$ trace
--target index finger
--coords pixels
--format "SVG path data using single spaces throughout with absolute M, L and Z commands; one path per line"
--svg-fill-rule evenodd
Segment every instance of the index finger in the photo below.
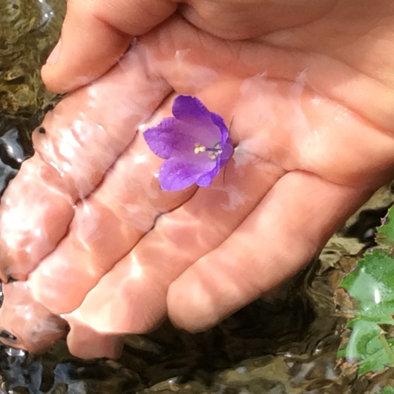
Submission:
M 24 163 L 19 173 L 3 195 L 0 210 L 0 278 L 6 282 L 10 276 L 16 279 L 25 279 L 43 257 L 53 250 L 66 232 L 74 214 L 74 205 L 77 200 L 86 196 L 101 182 L 105 173 L 134 138 L 138 125 L 148 119 L 157 106 L 171 90 L 169 86 L 148 64 L 149 60 L 144 48 L 135 46 L 122 59 L 120 63 L 101 79 L 69 95 L 50 113 L 46 116 L 42 126 L 34 135 L 33 140 L 36 152 L 32 158 Z

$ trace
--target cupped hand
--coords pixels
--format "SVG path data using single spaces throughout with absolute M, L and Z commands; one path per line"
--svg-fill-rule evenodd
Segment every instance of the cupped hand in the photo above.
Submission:
M 0 262 L 2 276 L 25 280 L 32 297 L 53 314 L 62 314 L 72 327 L 67 341 L 72 352 L 86 357 L 81 345 L 95 331 L 107 336 L 150 331 L 168 315 L 174 324 L 191 331 L 206 329 L 295 274 L 316 254 L 336 228 L 380 186 L 392 178 L 394 163 L 393 119 L 392 34 L 393 12 L 388 1 L 375 2 L 372 14 L 367 1 L 345 1 L 340 3 L 299 1 L 290 10 L 279 2 L 240 3 L 230 2 L 180 4 L 176 13 L 156 28 L 140 37 L 119 63 L 103 77 L 69 95 L 44 121 L 45 132 L 35 131 L 35 156 L 27 161 L 3 197 L 1 216 L 2 254 Z M 178 192 L 163 192 L 155 176 L 162 162 L 148 148 L 141 133 L 171 113 L 171 103 L 177 94 L 196 95 L 210 111 L 219 113 L 231 127 L 230 134 L 236 147 L 233 157 L 208 188 L 191 188 Z M 128 19 L 147 10 L 142 2 L 130 13 L 118 13 L 115 1 L 109 14 L 100 10 L 87 17 L 98 33 L 123 43 L 107 61 L 94 68 L 108 42 L 104 41 L 98 53 L 89 49 L 82 63 L 71 63 L 68 72 L 55 62 L 44 67 L 44 79 L 54 90 L 64 90 L 59 74 L 76 86 L 82 83 L 86 63 L 93 68 L 88 78 L 94 78 L 110 67 L 134 36 L 145 32 L 173 12 L 175 5 L 152 8 L 140 30 L 124 30 Z M 73 12 L 82 17 L 72 1 L 63 34 L 59 63 L 68 49 Z M 12 325 L 3 321 L 2 326 L 12 333 Z M 81 34 L 81 49 L 88 39 Z M 94 7 L 101 2 L 86 2 Z

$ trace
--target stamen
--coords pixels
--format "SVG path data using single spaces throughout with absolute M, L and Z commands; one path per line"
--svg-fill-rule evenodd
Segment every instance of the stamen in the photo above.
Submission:
M 194 153 L 197 154 L 204 152 L 208 149 L 207 148 L 198 143 L 195 143 Z
M 217 143 L 214 148 L 208 148 L 204 146 L 199 143 L 195 143 L 194 153 L 197 154 L 204 152 L 207 152 L 208 158 L 210 158 L 212 160 L 216 160 L 218 157 L 222 152 L 222 150 L 220 146 L 220 143 Z
M 208 157 L 212 160 L 216 160 L 222 153 L 222 151 L 220 143 L 217 143 L 214 148 L 205 149 L 210 152 L 208 152 Z

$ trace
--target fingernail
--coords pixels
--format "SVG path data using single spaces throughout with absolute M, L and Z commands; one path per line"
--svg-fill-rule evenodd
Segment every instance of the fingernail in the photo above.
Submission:
M 61 41 L 60 39 L 54 48 L 47 59 L 46 64 L 52 64 L 56 62 L 58 60 L 61 48 Z

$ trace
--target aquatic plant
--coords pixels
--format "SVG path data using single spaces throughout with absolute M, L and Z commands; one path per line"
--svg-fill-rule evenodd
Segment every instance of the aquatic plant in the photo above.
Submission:
M 346 366 L 352 365 L 352 369 L 356 368 L 359 375 L 382 371 L 394 365 L 394 355 L 393 351 L 394 339 L 394 208 L 391 208 L 383 221 L 382 226 L 378 228 L 376 237 L 377 247 L 363 256 L 353 271 L 348 274 L 341 282 L 337 294 L 337 299 L 342 312 L 351 318 L 347 325 L 351 332 L 350 337 L 339 351 L 338 356 L 342 361 L 346 360 Z
M 146 130 L 144 136 L 149 148 L 158 156 L 166 160 L 160 167 L 158 178 L 161 188 L 167 191 L 176 191 L 184 189 L 194 184 L 205 187 L 210 185 L 213 179 L 219 172 L 220 168 L 226 164 L 233 152 L 233 145 L 227 128 L 222 117 L 215 113 L 211 112 L 195 97 L 179 95 L 174 101 L 172 109 L 173 117 L 164 118 L 157 126 Z

